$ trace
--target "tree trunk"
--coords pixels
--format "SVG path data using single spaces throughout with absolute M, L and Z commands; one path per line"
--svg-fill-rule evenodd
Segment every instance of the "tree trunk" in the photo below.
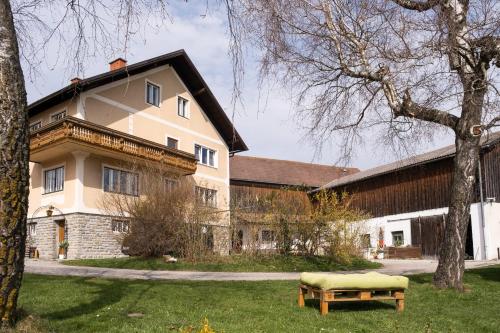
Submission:
M 0 176 L 0 300 L 0 315 L 2 328 L 14 324 L 18 296 L 24 269 L 24 258 L 26 231 L 26 224 L 28 201 L 29 171 L 29 141 L 27 105 L 23 74 L 20 64 L 17 40 L 10 4 L 8 0 L 1 0 L 0 5 Z
M 433 279 L 435 286 L 439 288 L 452 288 L 463 291 L 464 260 L 467 229 L 470 218 L 470 208 L 476 193 L 475 189 L 480 147 L 480 137 L 472 135 L 471 130 L 472 126 L 480 124 L 483 104 L 486 88 L 483 73 L 479 72 L 467 77 L 464 81 L 464 94 L 461 118 L 455 130 L 456 134 L 455 145 L 456 151 L 454 162 L 453 178 L 448 216 L 446 222 L 443 244 L 440 249 L 438 266 Z

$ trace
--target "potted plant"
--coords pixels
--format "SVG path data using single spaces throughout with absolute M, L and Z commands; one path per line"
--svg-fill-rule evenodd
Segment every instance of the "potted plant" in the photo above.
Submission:
M 46 211 L 47 217 L 51 217 L 53 213 L 54 208 L 52 205 L 48 207 Z
M 63 240 L 63 241 L 59 243 L 59 259 L 66 259 L 67 255 L 67 250 L 69 246 L 69 242 L 67 240 Z

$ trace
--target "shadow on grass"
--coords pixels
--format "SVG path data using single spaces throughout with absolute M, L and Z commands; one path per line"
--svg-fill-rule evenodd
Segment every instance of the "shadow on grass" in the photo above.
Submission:
M 80 287 L 83 289 L 90 287 L 98 289 L 96 290 L 89 291 L 88 294 L 94 294 L 97 296 L 90 302 L 76 304 L 75 306 L 69 307 L 61 311 L 51 312 L 44 316 L 46 319 L 53 320 L 62 320 L 89 314 L 94 313 L 99 310 L 119 302 L 128 291 L 129 293 L 128 281 L 115 280 L 111 281 L 101 281 L 97 282 L 94 278 L 80 278 L 73 281 L 76 288 Z M 142 296 L 145 291 L 138 296 L 138 297 Z M 133 303 L 137 303 L 137 299 L 136 301 Z
M 329 312 L 356 312 L 371 311 L 385 309 L 390 309 L 395 310 L 395 304 L 390 304 L 385 302 L 375 301 L 354 301 L 350 302 L 329 302 Z M 317 300 L 307 299 L 309 300 L 305 300 L 305 306 L 308 307 L 317 309 L 319 312 L 319 301 Z
M 485 280 L 487 280 L 495 282 L 500 282 L 500 264 L 499 266 L 495 266 L 483 268 L 474 269 L 467 271 L 467 274 L 472 275 L 476 275 Z

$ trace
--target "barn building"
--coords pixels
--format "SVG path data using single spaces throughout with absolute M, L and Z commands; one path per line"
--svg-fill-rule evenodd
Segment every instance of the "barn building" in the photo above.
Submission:
M 374 249 L 382 235 L 386 246 L 410 246 L 419 247 L 423 257 L 436 258 L 441 244 L 451 191 L 453 163 L 456 148 L 452 145 L 437 150 L 335 179 L 320 188 L 338 192 L 346 191 L 353 195 L 352 206 L 364 210 L 373 216 L 366 222 L 367 232 L 365 236 L 367 245 Z M 470 220 L 466 248 L 466 257 L 470 259 L 483 260 L 500 259 L 500 131 L 485 136 L 482 141 L 480 156 L 480 168 L 477 177 L 475 199 L 470 208 Z

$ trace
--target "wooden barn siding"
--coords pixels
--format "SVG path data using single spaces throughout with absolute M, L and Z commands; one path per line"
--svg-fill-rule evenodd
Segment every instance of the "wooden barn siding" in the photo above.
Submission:
M 352 206 L 370 213 L 374 217 L 431 209 L 439 208 L 448 206 L 452 177 L 453 159 L 447 159 L 426 164 L 369 179 L 352 184 L 336 190 L 341 191 L 345 190 L 353 196 Z
M 500 202 L 500 144 L 498 144 L 492 149 L 484 152 L 482 168 L 483 168 L 484 182 L 484 191 L 485 198 L 492 197 L 496 198 L 496 202 Z

